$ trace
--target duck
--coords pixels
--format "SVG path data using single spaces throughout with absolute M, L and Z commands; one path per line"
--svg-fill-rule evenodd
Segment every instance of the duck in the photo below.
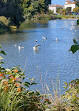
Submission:
M 34 41 L 37 43 L 37 40 Z

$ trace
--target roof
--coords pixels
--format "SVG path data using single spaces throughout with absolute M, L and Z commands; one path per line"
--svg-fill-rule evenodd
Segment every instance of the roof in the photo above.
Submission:
M 64 7 L 61 5 L 50 5 L 50 7 Z
M 65 2 L 72 2 L 70 0 L 66 0 Z
M 76 4 L 76 3 L 69 0 L 68 0 L 64 2 L 68 2 L 65 4 Z

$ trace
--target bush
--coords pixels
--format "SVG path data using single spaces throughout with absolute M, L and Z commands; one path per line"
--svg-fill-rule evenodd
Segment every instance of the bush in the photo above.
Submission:
M 9 19 L 5 18 L 7 17 L 1 16 L 0 17 L 0 22 L 1 22 L 6 26 L 8 26 L 10 22 Z

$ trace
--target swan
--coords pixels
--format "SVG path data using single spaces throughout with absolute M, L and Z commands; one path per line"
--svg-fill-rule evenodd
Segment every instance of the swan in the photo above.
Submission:
M 42 45 L 35 45 L 33 48 L 34 51 L 38 51 L 38 47 Z
M 48 39 L 46 37 L 42 37 L 42 39 Z
M 18 46 L 18 50 L 20 50 L 20 48 L 22 47 Z
M 24 49 L 23 45 L 22 47 L 20 46 L 18 46 L 18 50 L 22 49 L 20 48 Z

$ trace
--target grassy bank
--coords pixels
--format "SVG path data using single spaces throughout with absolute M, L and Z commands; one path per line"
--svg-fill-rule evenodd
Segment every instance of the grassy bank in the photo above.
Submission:
M 62 19 L 79 19 L 79 15 L 62 15 L 50 14 L 37 14 L 39 15 L 35 15 L 33 16 L 29 19 L 26 18 L 26 21 L 30 21 L 28 20 L 33 21 L 38 21 L 45 20 L 49 20 Z
M 39 22 L 44 21 L 52 20 L 61 19 L 67 19 L 65 20 L 70 19 L 77 19 L 75 20 L 79 19 L 79 14 L 78 16 L 76 15 L 61 15 L 47 14 L 39 14 L 29 17 L 28 16 L 25 20 L 25 22 L 29 23 L 30 22 L 37 22 L 41 21 Z M 0 33 L 3 33 L 7 31 L 12 32 L 13 32 L 17 31 L 17 27 L 12 25 L 11 26 L 10 20 L 3 16 L 0 16 Z

